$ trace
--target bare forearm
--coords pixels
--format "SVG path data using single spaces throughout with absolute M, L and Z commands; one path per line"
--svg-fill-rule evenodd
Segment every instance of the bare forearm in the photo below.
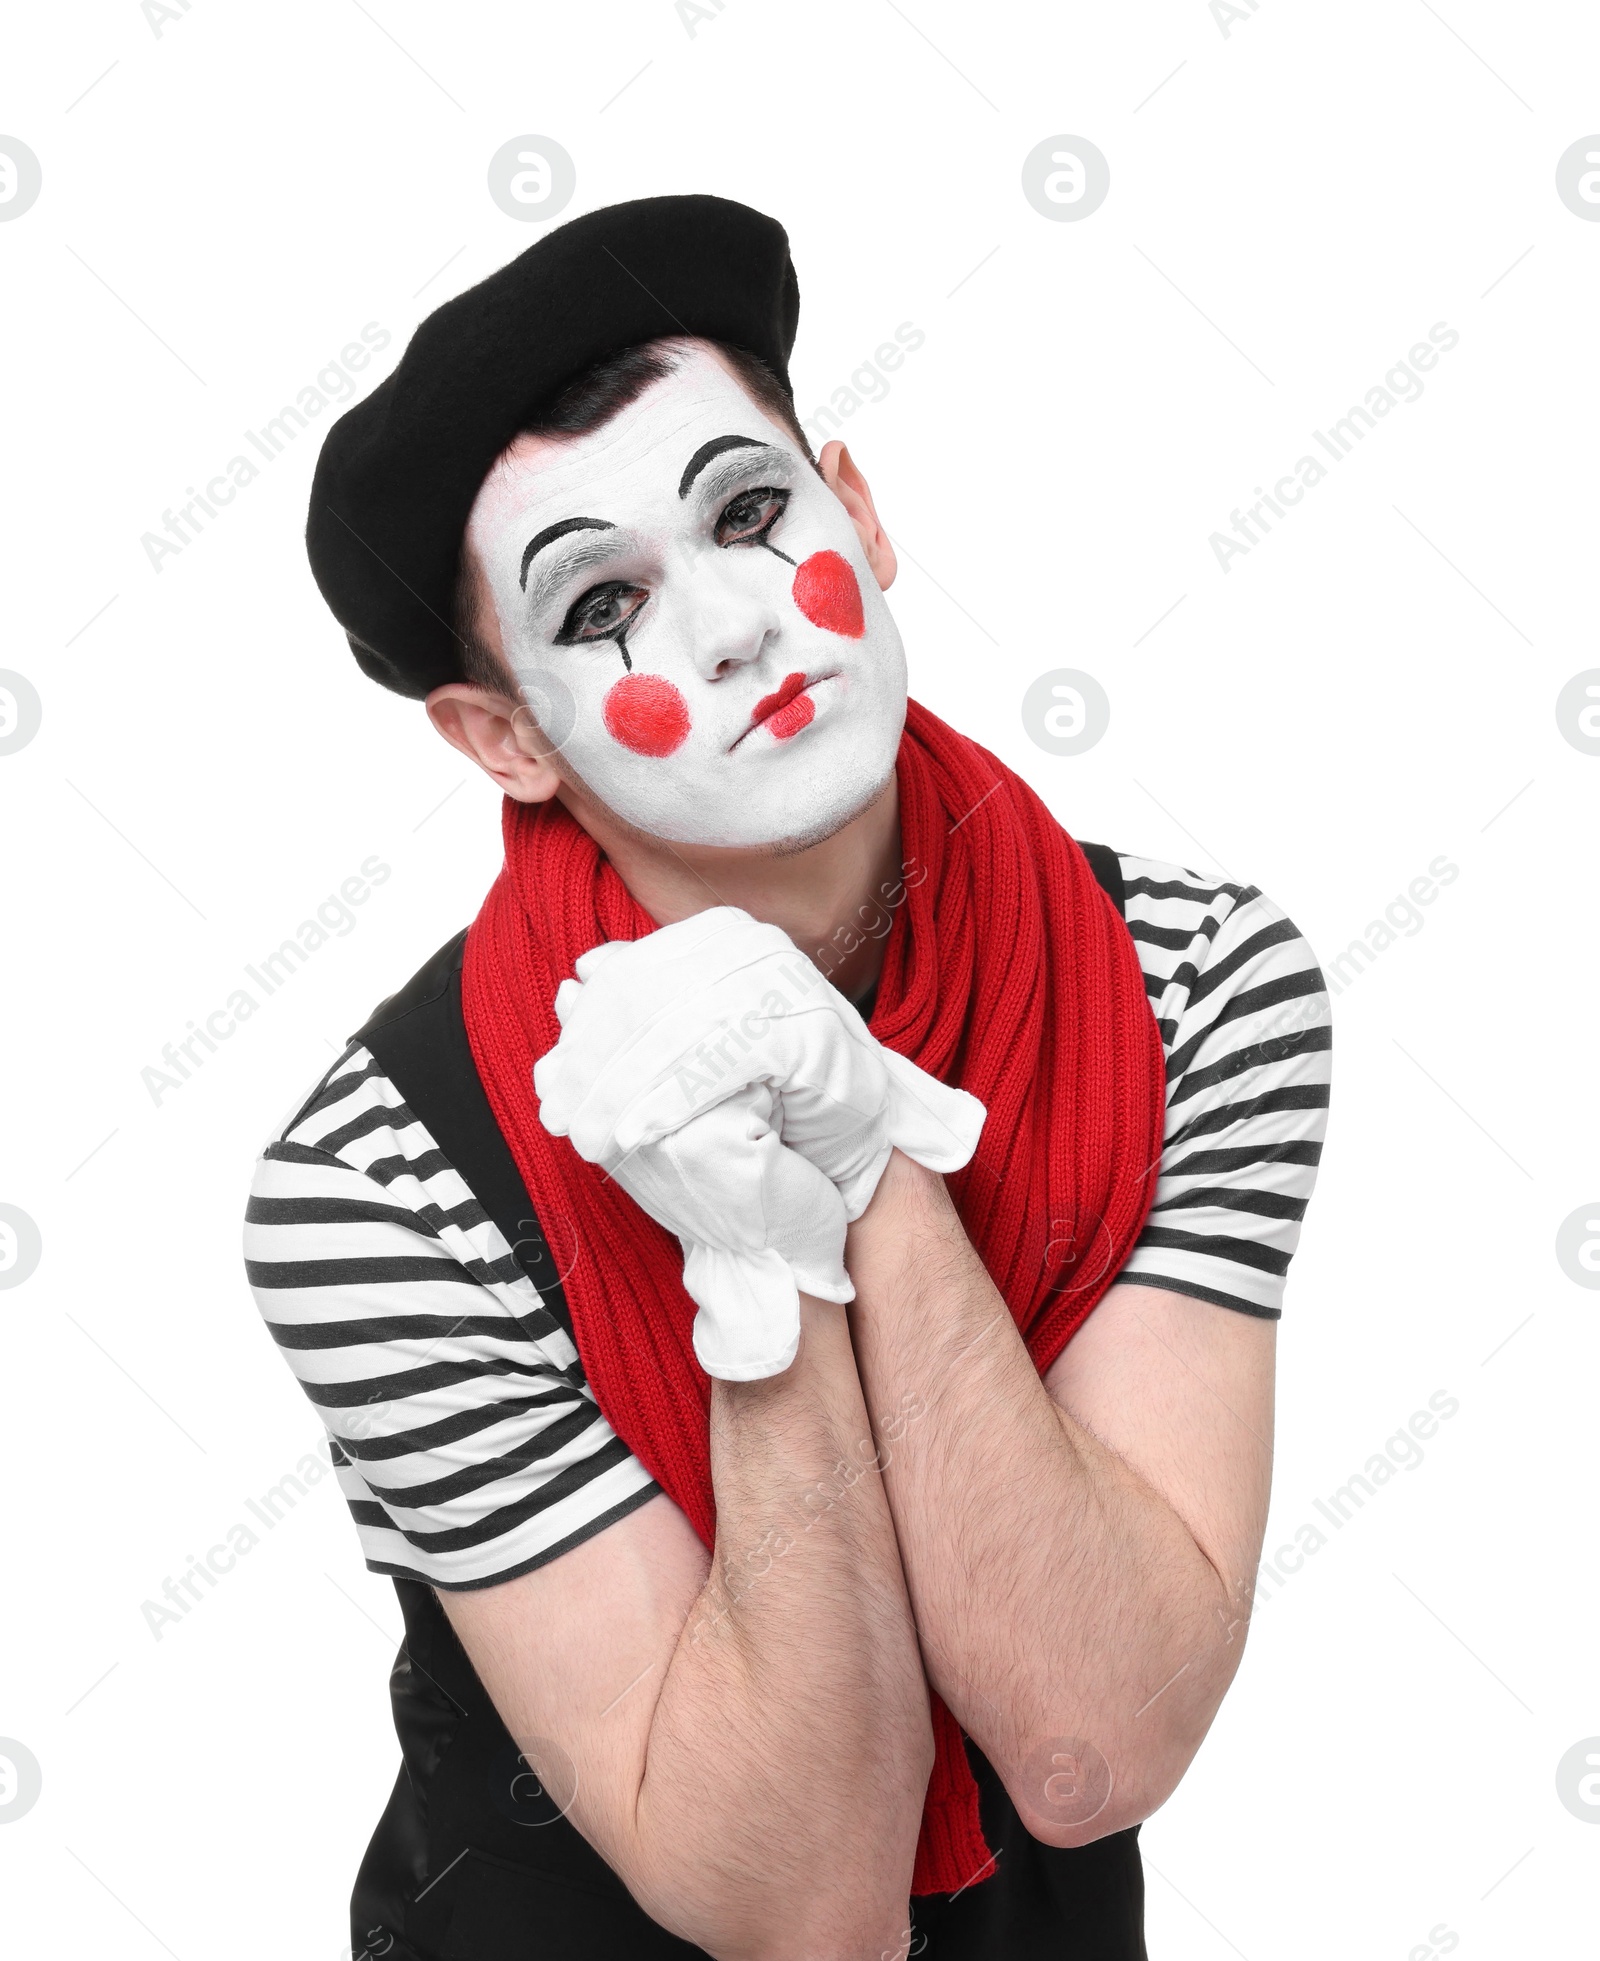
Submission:
M 676 1867 L 663 1891 L 674 1930 L 721 1957 L 768 1961 L 792 1955 L 813 1961 L 877 1961 L 901 1930 L 932 1747 L 926 1688 L 883 1480 L 864 1468 L 872 1434 L 842 1308 L 803 1298 L 801 1351 L 789 1371 L 761 1382 L 713 1384 L 710 1442 L 718 1524 L 712 1569 L 675 1652 L 656 1708 L 637 1809 L 640 1843 L 674 1845 Z
M 1050 1399 L 1007 1308 L 970 1246 L 941 1183 L 898 1160 L 869 1216 L 852 1229 L 850 1268 L 859 1293 L 850 1317 L 860 1372 L 873 1410 L 913 1391 L 928 1407 L 888 1462 L 884 1477 L 930 1681 L 1005 1779 L 1031 1830 L 1057 1843 L 1080 1843 L 1144 1816 L 1165 1798 L 1205 1732 L 1237 1663 L 1244 1610 L 1168 1503 Z M 1086 1804 L 1062 1803 L 1061 1745 L 1074 1738 L 1092 1745 L 1110 1768 L 1112 1796 L 1090 1823 Z

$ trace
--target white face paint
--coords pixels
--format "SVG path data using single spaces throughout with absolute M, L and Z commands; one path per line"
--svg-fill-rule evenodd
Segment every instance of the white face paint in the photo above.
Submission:
M 902 642 L 847 512 L 789 437 L 769 422 L 712 352 L 694 347 L 677 354 L 679 366 L 602 427 L 578 438 L 523 438 L 481 486 L 466 529 L 496 607 L 505 655 L 546 735 L 581 782 L 631 826 L 674 842 L 743 847 L 809 842 L 830 835 L 866 806 L 890 779 L 903 723 L 907 680 Z

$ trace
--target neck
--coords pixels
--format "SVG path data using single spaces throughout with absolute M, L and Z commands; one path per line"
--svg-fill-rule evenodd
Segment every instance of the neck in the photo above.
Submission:
M 815 845 L 788 854 L 670 843 L 629 828 L 575 785 L 563 784 L 561 800 L 601 847 L 632 896 L 660 927 L 720 905 L 734 906 L 781 928 L 847 998 L 857 998 L 878 979 L 902 876 L 897 786 L 893 776 L 877 799 L 842 829 Z

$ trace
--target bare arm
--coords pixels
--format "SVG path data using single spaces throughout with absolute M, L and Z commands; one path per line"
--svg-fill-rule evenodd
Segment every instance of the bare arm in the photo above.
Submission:
M 1157 1289 L 1116 1285 L 1041 1381 L 1009 1312 L 965 1234 L 942 1182 L 896 1154 L 867 1213 L 851 1229 L 848 1263 L 859 1294 L 849 1313 L 861 1377 L 874 1410 L 913 1389 L 928 1403 L 884 1471 L 929 1680 L 996 1767 L 1030 1833 L 1052 1845 L 1080 1845 L 1143 1819 L 1169 1796 L 1205 1735 L 1238 1664 L 1264 1526 L 1270 1477 L 1274 1324 Z
M 898 1947 L 933 1748 L 926 1688 L 882 1478 L 859 1474 L 872 1438 L 843 1309 L 804 1297 L 798 1358 L 782 1375 L 750 1383 L 713 1382 L 710 1443 L 718 1522 L 713 1561 L 678 1508 L 663 1495 L 528 1576 L 501 1586 L 438 1596 L 504 1722 L 569 1815 L 655 1921 L 725 1961 L 872 1961 Z

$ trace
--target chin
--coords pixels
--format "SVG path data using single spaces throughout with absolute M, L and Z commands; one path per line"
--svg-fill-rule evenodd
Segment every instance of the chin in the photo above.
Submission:
M 640 838 L 697 848 L 756 853 L 774 857 L 788 857 L 807 851 L 838 834 L 880 799 L 893 775 L 892 763 L 888 772 L 866 787 L 858 785 L 847 795 L 815 807 L 803 829 L 779 828 L 794 822 L 793 807 L 777 813 L 766 823 L 754 814 L 750 824 L 735 831 L 724 828 L 711 833 L 696 825 L 684 824 L 671 817 L 647 817 L 643 822 L 621 819 L 624 826 Z
M 759 849 L 774 857 L 785 857 L 799 854 L 825 842 L 844 829 L 877 803 L 888 787 L 893 774 L 892 763 L 889 771 L 872 787 L 839 812 L 829 815 L 820 814 L 815 824 L 805 830 L 773 840 L 752 845 L 751 849 Z
M 829 740 L 823 727 L 815 730 L 826 739 L 813 746 L 804 730 L 786 754 L 768 756 L 743 783 L 736 801 L 723 792 L 712 824 L 709 796 L 697 795 L 691 784 L 658 782 L 651 793 L 608 800 L 597 795 L 566 759 L 564 774 L 585 800 L 612 825 L 644 842 L 787 857 L 812 849 L 847 827 L 879 800 L 892 781 L 904 718 L 903 698 L 898 716 L 877 718 L 877 728 Z
M 881 728 L 870 741 L 825 742 L 812 749 L 805 746 L 805 732 L 787 756 L 769 759 L 778 765 L 760 786 L 763 794 L 748 796 L 739 822 L 716 836 L 699 826 L 670 823 L 657 833 L 673 842 L 754 852 L 776 857 L 793 856 L 816 847 L 846 828 L 880 799 L 894 776 L 904 710 L 892 729 Z

